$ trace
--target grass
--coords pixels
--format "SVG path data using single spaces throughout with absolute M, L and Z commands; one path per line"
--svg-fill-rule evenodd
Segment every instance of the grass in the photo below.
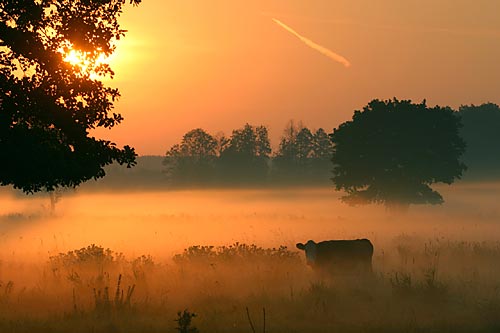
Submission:
M 3 261 L 0 272 L 0 332 L 254 332 L 498 332 L 500 326 L 500 242 L 463 242 L 440 238 L 424 240 L 401 234 L 391 244 L 377 250 L 374 259 L 374 277 L 338 277 L 318 276 L 307 267 L 299 253 L 285 247 L 264 248 L 251 244 L 236 243 L 228 246 L 191 246 L 167 262 L 156 262 L 153 257 L 146 255 L 131 259 L 111 250 L 95 245 L 50 257 L 46 263 L 35 267 L 11 266 Z M 32 277 L 31 284 L 3 279 L 10 274 L 9 270 L 28 270 Z

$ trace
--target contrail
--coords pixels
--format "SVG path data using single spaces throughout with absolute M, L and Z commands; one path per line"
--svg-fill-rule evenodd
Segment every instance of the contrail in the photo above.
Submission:
M 338 62 L 342 64 L 347 68 L 351 66 L 351 63 L 347 59 L 340 55 L 332 51 L 327 48 L 322 46 L 303 36 L 282 22 L 277 19 L 273 18 L 272 19 L 274 22 L 295 36 L 303 42 L 308 46 L 314 49 L 333 60 Z

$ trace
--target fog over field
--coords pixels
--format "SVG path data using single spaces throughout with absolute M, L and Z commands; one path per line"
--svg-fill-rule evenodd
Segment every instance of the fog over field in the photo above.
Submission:
M 427 239 L 443 238 L 464 241 L 497 241 L 500 234 L 500 212 L 496 203 L 500 193 L 500 184 L 472 183 L 460 183 L 452 187 L 444 186 L 438 189 L 444 194 L 445 204 L 435 206 L 413 205 L 407 213 L 400 214 L 389 211 L 382 206 L 373 205 L 352 207 L 341 202 L 339 193 L 330 188 L 305 188 L 201 190 L 106 192 L 78 190 L 64 193 L 56 206 L 55 211 L 51 212 L 49 199 L 47 195 L 20 196 L 4 191 L 1 195 L 0 225 L 2 246 L 2 256 L 4 260 L 43 260 L 52 255 L 93 244 L 104 246 L 131 256 L 149 254 L 164 260 L 192 245 L 224 245 L 236 242 L 251 243 L 267 247 L 287 246 L 294 249 L 294 243 L 312 240 L 370 238 L 375 246 L 375 254 L 380 253 L 396 236 L 407 235 Z
M 453 331 L 457 329 L 492 332 L 500 325 L 497 314 L 500 304 L 498 292 L 500 248 L 500 213 L 496 204 L 500 191 L 500 183 L 459 183 L 452 187 L 439 188 L 446 201 L 442 206 L 411 206 L 408 212 L 394 212 L 377 205 L 350 207 L 338 200 L 340 195 L 330 188 L 295 188 L 113 192 L 86 188 L 63 193 L 52 212 L 48 195 L 24 196 L 5 190 L 1 193 L 0 231 L 0 314 L 0 332 L 23 332 L 43 327 L 49 332 L 171 332 L 179 327 L 174 320 L 178 311 L 188 309 L 187 315 L 195 313 L 191 327 L 196 327 L 202 332 L 233 332 L 250 331 L 252 325 L 265 326 L 266 332 L 357 331 L 370 332 L 391 331 Z M 306 265 L 304 254 L 295 248 L 297 241 L 368 238 L 374 243 L 373 269 L 375 274 L 371 277 L 353 276 L 346 278 L 319 274 Z

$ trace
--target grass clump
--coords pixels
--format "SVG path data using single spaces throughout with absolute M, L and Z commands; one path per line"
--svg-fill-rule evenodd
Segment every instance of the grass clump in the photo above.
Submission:
M 174 321 L 178 323 L 177 324 L 176 330 L 180 333 L 197 333 L 199 332 L 197 328 L 193 326 L 192 321 L 197 315 L 194 313 L 189 312 L 186 308 L 183 312 L 179 311 L 177 314 L 177 319 Z
M 246 244 L 237 242 L 228 246 L 192 246 L 184 250 L 183 253 L 175 255 L 172 260 L 177 264 L 196 263 L 224 263 L 250 261 L 250 262 L 265 261 L 274 261 L 279 262 L 290 261 L 300 263 L 298 252 L 288 250 L 287 246 L 280 246 L 277 248 L 263 248 L 253 244 Z
M 61 253 L 57 255 L 49 257 L 49 259 L 54 271 L 66 268 L 66 269 L 70 268 L 86 266 L 105 266 L 115 264 L 124 260 L 124 257 L 122 253 L 116 253 L 108 248 L 106 249 L 100 246 L 93 244 L 80 249 L 69 251 L 66 253 Z

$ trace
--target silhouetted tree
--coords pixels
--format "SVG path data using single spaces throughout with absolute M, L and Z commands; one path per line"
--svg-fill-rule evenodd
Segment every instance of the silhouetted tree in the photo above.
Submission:
M 214 137 L 215 141 L 216 139 L 217 145 L 216 150 L 217 156 L 220 156 L 224 150 L 225 150 L 229 147 L 230 141 L 230 139 L 226 137 L 226 135 L 222 132 L 218 132 Z
M 247 124 L 242 128 L 233 131 L 227 147 L 221 153 L 218 165 L 221 179 L 226 181 L 240 183 L 250 183 L 261 182 L 267 179 L 269 155 L 271 151 L 267 128 L 263 126 L 254 126 Z
M 313 140 L 313 157 L 322 161 L 327 160 L 330 162 L 332 155 L 333 149 L 333 145 L 328 134 L 326 133 L 324 129 L 320 128 L 314 133 Z
M 53 190 L 59 186 L 75 187 L 88 179 L 104 177 L 104 166 L 116 162 L 130 166 L 135 163 L 135 151 L 127 145 L 121 150 L 112 142 L 97 139 L 89 135 L 89 131 L 98 127 L 111 128 L 122 121 L 122 116 L 113 112 L 113 103 L 120 96 L 118 90 L 106 87 L 95 76 L 113 76 L 111 67 L 96 60 L 102 55 L 109 56 L 115 50 L 114 41 L 125 35 L 117 21 L 126 0 L 98 0 L 94 1 L 74 0 L 1 0 L 0 5 L 0 151 L 4 157 L 0 165 L 0 184 L 13 186 L 27 192 L 34 192 L 42 190 Z M 76 49 L 84 54 L 87 62 L 85 66 L 72 65 L 64 60 L 65 53 Z M 131 0 L 132 5 L 138 4 L 141 0 Z
M 313 171 L 313 175 L 315 180 L 323 182 L 323 181 L 327 182 L 331 175 L 332 166 L 331 164 L 331 160 L 333 152 L 333 145 L 328 134 L 321 127 L 314 133 L 312 141 L 313 144 L 311 162 L 311 167 Z
M 302 123 L 296 124 L 292 121 L 286 127 L 279 146 L 279 149 L 273 160 L 273 177 L 278 180 L 297 183 L 305 183 L 321 181 L 327 182 L 330 175 L 331 164 L 332 144 L 328 135 L 323 129 L 319 129 L 313 134 L 308 128 L 303 126 Z
M 497 104 L 491 103 L 488 103 L 477 106 L 473 105 L 464 105 L 459 108 L 459 113 L 462 119 L 463 127 L 461 130 L 461 134 L 466 143 L 466 150 L 463 159 L 468 168 L 466 176 L 471 176 L 477 178 L 500 177 L 500 108 Z
M 229 145 L 225 152 L 229 151 L 233 153 L 239 154 L 246 157 L 252 157 L 257 156 L 257 135 L 254 127 L 246 123 L 242 129 L 233 130 Z
M 297 152 L 297 158 L 299 162 L 299 165 L 307 164 L 307 160 L 311 158 L 313 154 L 314 144 L 314 138 L 312 132 L 308 128 L 304 127 L 298 133 L 296 138 Z
M 166 167 L 165 172 L 171 181 L 175 183 L 202 183 L 212 181 L 214 177 L 218 143 L 216 139 L 202 129 L 198 128 L 190 131 L 184 135 L 181 143 L 173 146 L 167 153 L 163 163 Z
M 286 125 L 282 135 L 278 150 L 275 155 L 273 161 L 273 175 L 275 179 L 288 180 L 292 179 L 299 180 L 298 176 L 299 170 L 299 155 L 304 156 L 304 151 L 309 144 L 309 142 L 305 143 L 303 141 L 308 137 L 306 133 L 302 133 L 301 138 L 302 151 L 299 153 L 298 134 L 305 128 L 300 121 L 298 124 L 291 120 Z M 305 154 L 307 157 L 307 152 Z
M 257 156 L 262 158 L 267 159 L 271 153 L 271 149 L 270 142 L 268 134 L 268 129 L 264 126 L 257 126 L 256 128 L 255 126 L 256 142 L 256 154 Z
M 290 120 L 283 131 L 283 135 L 280 142 L 278 151 L 275 156 L 282 158 L 283 160 L 287 160 L 291 161 L 295 159 L 298 154 L 298 148 L 296 143 L 298 134 L 300 130 L 304 127 L 301 122 L 297 124 L 292 120 Z
M 334 166 L 332 179 L 337 190 L 344 190 L 348 195 L 343 197 L 344 201 L 352 204 L 374 202 L 383 203 L 388 206 L 431 203 L 438 204 L 443 202 L 442 196 L 430 188 L 431 184 L 440 182 L 450 184 L 460 177 L 466 168 L 459 160 L 465 149 L 465 143 L 459 135 L 460 119 L 450 108 L 436 107 L 427 107 L 425 101 L 420 104 L 414 104 L 408 100 L 400 101 L 396 99 L 386 101 L 374 100 L 360 111 L 355 111 L 352 120 L 340 125 L 331 136 L 334 146 L 332 162 Z

